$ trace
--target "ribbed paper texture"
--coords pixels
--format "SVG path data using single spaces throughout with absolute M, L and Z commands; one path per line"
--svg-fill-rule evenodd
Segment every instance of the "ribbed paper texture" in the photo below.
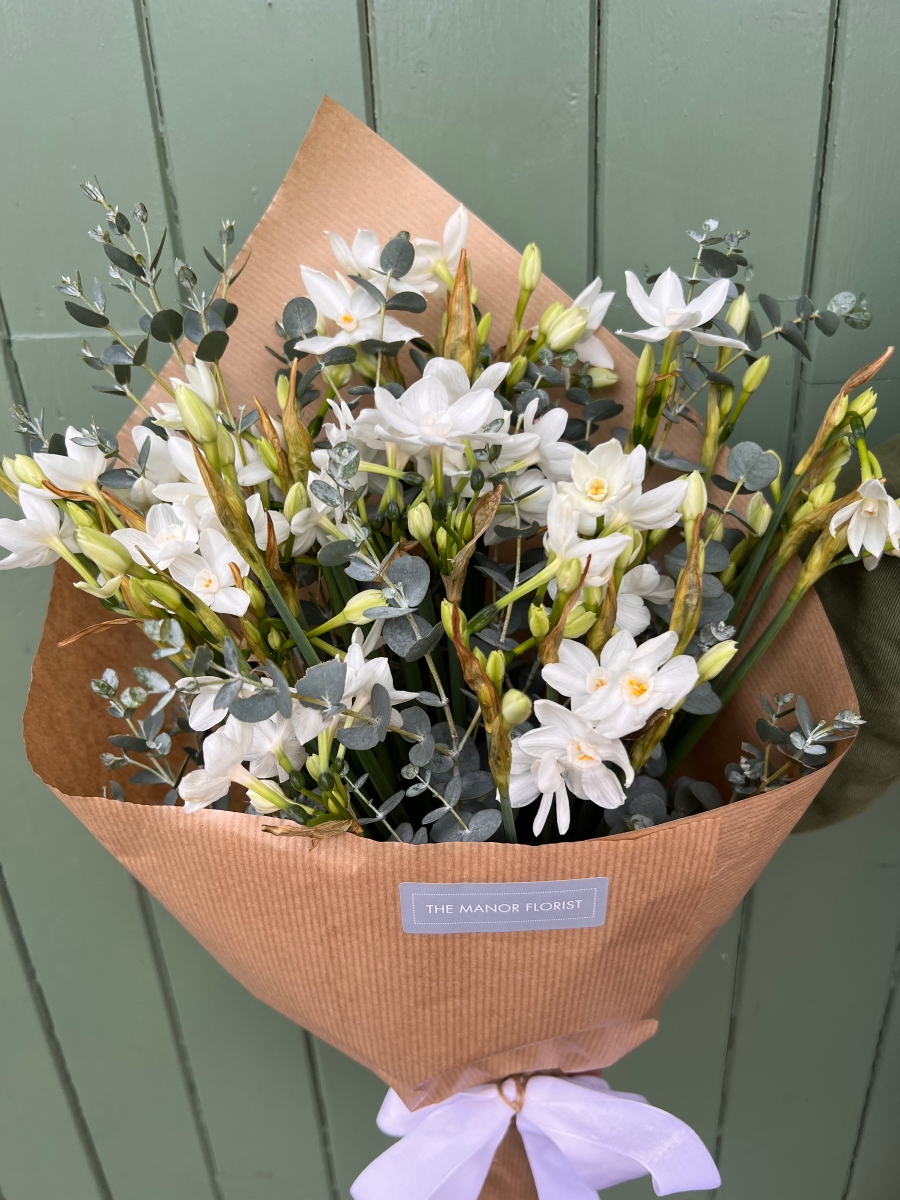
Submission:
M 770 794 L 648 830 L 585 842 L 528 847 L 494 843 L 411 846 L 347 836 L 317 844 L 263 834 L 264 818 L 210 809 L 188 816 L 182 809 L 107 800 L 98 795 L 106 774 L 97 759 L 116 723 L 90 695 L 88 681 L 110 665 L 129 678 L 132 666 L 150 661 L 141 630 L 122 626 L 59 649 L 58 641 L 100 619 L 96 602 L 73 588 L 67 567 L 57 571 L 25 716 L 25 742 L 34 770 L 109 850 L 254 995 L 376 1072 L 414 1108 L 476 1084 L 531 1070 L 589 1071 L 608 1066 L 655 1033 L 660 1003 L 730 914 L 821 787 L 831 768 Z M 299 263 L 333 269 L 325 227 L 351 238 L 359 225 L 389 237 L 400 228 L 437 238 L 456 201 L 336 104 L 325 101 L 280 191 L 252 237 L 253 260 L 230 294 L 241 310 L 223 366 L 233 403 L 272 396 L 273 362 L 265 350 L 285 302 L 300 291 Z M 602 928 L 428 937 L 402 933 L 398 884 L 553 880 L 599 876 L 610 878 L 607 920 Z M 812 593 L 686 766 L 691 773 L 721 784 L 723 765 L 740 757 L 740 742 L 753 736 L 760 690 L 797 690 L 808 698 L 815 714 L 829 717 L 856 701 L 838 646 L 817 598 Z M 518 253 L 474 218 L 468 244 L 483 311 L 493 311 L 496 329 L 507 328 L 517 292 Z M 518 1135 L 509 1135 L 482 1196 L 528 1196 L 530 1184 Z M 634 356 L 606 333 L 621 380 L 614 394 L 628 409 L 633 402 Z M 544 279 L 536 296 L 535 311 L 564 294 Z M 419 323 L 427 337 L 437 323 L 437 304 Z M 682 423 L 669 438 L 673 449 L 688 448 Z

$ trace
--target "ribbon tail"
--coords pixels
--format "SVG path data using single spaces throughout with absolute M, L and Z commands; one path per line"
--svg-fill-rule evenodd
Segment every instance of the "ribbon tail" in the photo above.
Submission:
M 477 1200 L 489 1172 L 495 1153 L 507 1131 L 513 1112 L 494 1091 L 492 1098 L 463 1093 L 425 1111 L 426 1116 L 402 1139 L 379 1156 L 357 1177 L 350 1190 L 353 1200 L 449 1200 Z
M 646 1103 L 580 1086 L 574 1081 L 544 1076 L 530 1080 L 523 1115 L 558 1146 L 579 1176 L 594 1191 L 650 1173 L 656 1195 L 717 1189 L 721 1181 L 715 1163 L 698 1135 L 679 1119 Z
M 520 1115 L 517 1119 L 517 1127 L 522 1138 L 537 1191 L 539 1200 L 597 1200 L 596 1189 L 589 1186 L 579 1175 L 560 1147 L 538 1127 Z

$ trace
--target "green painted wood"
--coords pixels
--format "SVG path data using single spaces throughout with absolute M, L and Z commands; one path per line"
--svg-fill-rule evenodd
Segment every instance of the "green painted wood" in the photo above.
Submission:
M 290 1200 L 294 1197 L 325 1200 L 328 1196 L 328 1170 L 323 1155 L 315 1093 L 311 1082 L 307 1037 L 302 1030 L 255 999 L 217 964 L 161 906 L 153 902 L 153 913 L 161 941 L 208 1133 L 224 1200 Z
M 853 820 L 821 831 L 793 837 L 782 847 L 754 890 L 726 1094 L 720 1167 L 725 1182 L 719 1193 L 721 1200 L 794 1200 L 802 1195 L 831 1200 L 843 1198 L 879 1034 L 900 921 L 900 815 L 896 791 Z
M 105 276 L 85 232 L 100 219 L 101 209 L 80 195 L 78 184 L 96 173 L 110 197 L 127 215 L 138 198 L 154 209 L 162 209 L 155 145 L 140 68 L 140 56 L 132 9 L 126 2 L 111 6 L 92 0 L 60 6 L 36 6 L 24 0 L 5 0 L 0 6 L 0 104 L 5 116 L 0 128 L 0 155 L 7 184 L 0 196 L 0 285 L 12 334 L 69 332 L 74 326 L 54 288 L 63 273 L 71 275 L 81 266 L 89 284 L 94 274 Z M 125 298 L 111 297 L 110 312 L 127 311 Z M 99 263 L 88 275 L 86 263 Z
M 641 1093 L 655 1106 L 676 1114 L 696 1131 L 711 1152 L 715 1153 L 719 1118 L 721 1082 L 724 1074 L 741 918 L 739 909 L 720 931 L 691 972 L 661 1008 L 659 1033 L 603 1074 L 614 1089 Z M 614 1194 L 618 1200 L 652 1200 L 654 1193 L 649 1176 L 619 1187 Z M 688 1199 L 705 1197 L 708 1193 L 683 1193 Z
M 50 1196 L 65 1196 L 75 1200 L 103 1200 L 88 1161 L 39 1018 L 19 950 L 5 915 L 0 911 L 0 1038 L 0 1184 L 0 1193 L 8 1200 L 45 1200 Z M 22 1147 L 31 1145 L 35 1130 L 41 1130 L 42 1149 L 40 1154 L 22 1154 Z
M 195 1133 L 182 1075 L 130 877 L 33 775 L 24 755 L 19 722 L 46 605 L 50 577 L 48 571 L 25 570 L 0 574 L 0 602 L 4 616 L 0 638 L 6 680 L 2 700 L 2 759 L 9 803 L 0 806 L 0 837 L 9 887 L 91 1132 L 116 1200 L 142 1200 L 149 1195 L 179 1195 L 188 1200 L 207 1200 L 212 1194 Z
M 887 990 L 884 1022 L 872 1072 L 869 1092 L 853 1164 L 846 1200 L 894 1200 L 900 1178 L 900 1139 L 898 1135 L 898 1114 L 900 1110 L 900 1005 L 897 986 L 900 975 L 900 944 Z
M 220 218 L 236 220 L 237 245 L 241 245 L 263 214 L 292 161 L 323 96 L 327 93 L 364 121 L 367 115 L 364 49 L 360 37 L 357 0 L 304 0 L 300 5 L 283 0 L 249 4 L 244 0 L 219 0 L 213 15 L 201 5 L 184 5 L 175 0 L 144 0 L 148 15 L 183 239 L 188 260 L 209 288 L 217 277 L 202 253 L 203 244 L 217 255 Z M 210 69 L 197 71 L 198 63 L 206 63 Z
M 896 151 L 896 131 L 900 115 L 900 8 L 890 0 L 841 0 L 838 42 L 813 281 L 816 298 L 828 299 L 838 291 L 849 290 L 864 295 L 875 319 L 866 331 L 841 330 L 843 336 L 813 341 L 813 364 L 804 364 L 803 379 L 813 384 L 841 384 L 857 366 L 876 358 L 888 344 L 896 344 L 900 330 L 900 298 L 896 286 L 896 196 L 900 171 Z M 900 364 L 895 360 L 886 366 L 878 389 L 882 400 L 878 441 L 900 432 Z
M 506 0 L 489 4 L 460 0 L 450 4 L 422 4 L 412 0 L 368 0 L 377 130 L 387 139 L 517 247 L 536 240 L 541 245 L 546 273 L 571 292 L 578 292 L 591 277 L 593 237 L 593 85 L 595 9 L 589 0 L 569 0 L 549 6 L 545 0 Z M 441 229 L 410 231 L 416 236 L 439 237 Z
M 379 1132 L 375 1120 L 388 1088 L 378 1077 L 325 1043 L 315 1039 L 313 1044 L 320 1077 L 326 1117 L 326 1132 L 333 1156 L 338 1194 L 341 1200 L 349 1200 L 349 1189 L 356 1176 L 376 1157 L 391 1144 L 393 1140 Z
M 804 288 L 811 213 L 818 190 L 818 142 L 831 33 L 828 0 L 812 0 L 786 7 L 781 0 L 757 0 L 750 4 L 718 4 L 697 0 L 664 6 L 649 0 L 603 0 L 600 23 L 598 149 L 598 258 L 605 283 L 618 291 L 606 323 L 612 330 L 644 327 L 625 297 L 623 272 L 627 267 L 643 278 L 668 266 L 687 274 L 694 244 L 684 233 L 710 216 L 719 220 L 722 231 L 749 227 L 748 256 L 755 270 L 749 291 L 796 297 Z M 741 433 L 783 453 L 788 444 L 796 361 L 795 353 L 782 344 L 775 347 L 769 377 L 741 418 Z

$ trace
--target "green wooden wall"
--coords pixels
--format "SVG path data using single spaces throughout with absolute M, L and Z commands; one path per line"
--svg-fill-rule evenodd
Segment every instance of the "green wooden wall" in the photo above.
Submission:
M 573 292 L 598 271 L 621 292 L 623 268 L 659 269 L 687 252 L 684 231 L 709 216 L 754 231 L 749 245 L 760 287 L 785 299 L 807 290 L 822 301 L 841 288 L 865 293 L 876 318 L 867 332 L 815 340 L 811 364 L 778 349 L 749 433 L 787 455 L 800 444 L 847 373 L 899 337 L 896 213 L 900 111 L 900 4 L 888 0 L 466 0 L 69 0 L 68 4 L 0 0 L 0 352 L 0 430 L 12 450 L 8 405 L 18 400 L 60 419 L 118 424 L 128 414 L 89 387 L 94 380 L 74 359 L 80 340 L 52 287 L 60 274 L 93 261 L 84 235 L 93 215 L 75 185 L 95 172 L 124 206 L 141 197 L 171 224 L 170 251 L 196 259 L 222 215 L 247 234 L 270 201 L 325 91 L 367 122 L 517 245 L 539 240 L 548 273 Z M 253 1000 L 121 869 L 30 773 L 18 726 L 49 588 L 46 572 L 0 573 L 4 792 L 0 809 L 0 1196 L 14 1200 L 336 1200 L 384 1142 L 372 1123 L 384 1089 L 378 1080 Z M 664 1010 L 661 1033 L 609 1073 L 613 1085 L 641 1092 L 690 1121 L 717 1155 L 724 1177 L 721 1200 L 894 1200 L 900 1191 L 900 1012 L 892 1000 L 900 959 L 900 791 L 848 825 L 791 840 Z M 883 437 L 900 430 L 900 384 L 893 363 L 879 386 Z M 650 1197 L 648 1183 L 622 1186 L 620 1197 Z M 609 325 L 634 319 L 617 298 Z

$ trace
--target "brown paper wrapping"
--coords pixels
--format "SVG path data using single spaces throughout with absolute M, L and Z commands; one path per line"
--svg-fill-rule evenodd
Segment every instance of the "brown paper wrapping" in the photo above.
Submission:
M 87 683 L 109 665 L 128 677 L 132 666 L 150 660 L 141 630 L 120 626 L 60 649 L 57 642 L 97 620 L 96 602 L 72 587 L 69 571 L 59 567 L 23 722 L 28 756 L 36 772 L 106 847 L 254 995 L 374 1071 L 412 1107 L 436 1102 L 461 1089 L 528 1070 L 588 1071 L 609 1066 L 655 1033 L 661 1001 L 723 924 L 825 782 L 831 767 L 773 793 L 643 831 L 583 842 L 530 847 L 495 843 L 411 846 L 347 836 L 315 846 L 302 839 L 277 839 L 261 832 L 266 819 L 212 809 L 187 816 L 181 808 L 118 802 L 98 796 L 105 775 L 97 757 L 116 724 L 90 696 Z M 332 270 L 325 227 L 352 238 L 357 226 L 373 228 L 385 239 L 401 228 L 437 238 L 456 201 L 335 103 L 326 100 L 274 201 L 251 237 L 252 260 L 230 295 L 241 309 L 224 366 L 232 402 L 271 396 L 272 362 L 264 348 L 284 303 L 300 291 L 299 262 Z M 595 876 L 610 878 L 607 924 L 598 929 L 406 936 L 400 927 L 399 882 L 538 881 Z M 760 691 L 798 690 L 823 717 L 856 703 L 837 643 L 816 596 L 810 593 L 777 643 L 695 752 L 691 772 L 716 782 L 754 729 Z M 474 217 L 468 243 L 483 311 L 493 311 L 496 329 L 506 330 L 517 292 L 518 253 Z M 528 1195 L 520 1138 L 513 1132 L 498 1153 L 484 1196 Z M 634 356 L 605 332 L 621 379 L 618 398 L 627 407 L 633 393 Z M 537 291 L 535 311 L 563 294 L 545 278 Z M 419 321 L 426 337 L 437 320 L 436 305 Z M 683 424 L 673 429 L 672 447 L 686 446 Z

